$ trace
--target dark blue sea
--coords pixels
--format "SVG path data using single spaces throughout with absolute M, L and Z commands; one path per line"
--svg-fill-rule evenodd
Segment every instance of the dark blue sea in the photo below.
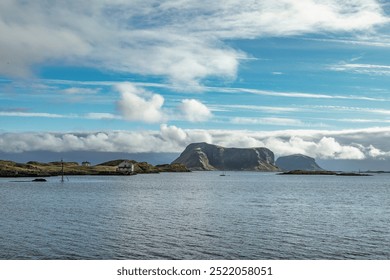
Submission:
M 367 177 L 277 175 L 273 173 L 241 172 L 228 172 L 224 177 L 217 172 L 194 172 L 190 173 L 168 173 L 123 177 L 71 176 L 62 184 L 58 177 L 50 177 L 47 182 L 10 182 L 18 179 L 0 178 L 0 259 L 176 259 L 370 259 L 390 259 L 390 174 L 377 174 Z

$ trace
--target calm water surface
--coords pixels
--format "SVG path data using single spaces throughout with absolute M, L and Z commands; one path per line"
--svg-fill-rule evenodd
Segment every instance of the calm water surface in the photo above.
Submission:
M 273 173 L 231 172 L 224 177 L 219 176 L 219 172 L 195 172 L 191 173 L 169 173 L 123 177 L 69 177 L 69 181 L 60 184 L 59 178 L 49 178 L 47 183 L 14 182 L 6 178 L 0 178 L 0 259 L 390 259 L 390 175 L 386 174 L 364 177 L 313 176 L 281 176 Z

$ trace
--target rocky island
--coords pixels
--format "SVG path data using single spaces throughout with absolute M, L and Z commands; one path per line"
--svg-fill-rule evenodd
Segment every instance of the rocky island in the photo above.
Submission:
M 314 158 L 305 155 L 299 154 L 296 154 L 292 155 L 279 157 L 276 161 L 276 165 L 283 171 L 301 170 L 308 171 L 324 171 L 316 162 Z
M 325 175 L 348 176 L 371 176 L 365 173 L 345 172 L 341 172 L 329 171 L 322 168 L 317 164 L 314 158 L 305 155 L 299 154 L 292 155 L 279 157 L 276 161 L 276 165 L 284 172 L 280 175 Z
M 214 145 L 202 142 L 203 143 L 193 143 L 187 146 L 178 158 L 171 163 L 174 164 L 184 164 L 188 169 L 196 171 L 209 170 L 256 171 L 279 171 L 279 169 L 274 162 L 274 155 L 272 151 L 266 148 L 228 148 L 216 145 Z

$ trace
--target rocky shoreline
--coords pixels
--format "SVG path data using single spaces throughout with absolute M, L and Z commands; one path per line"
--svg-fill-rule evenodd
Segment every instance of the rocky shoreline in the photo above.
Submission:
M 134 165 L 134 171 L 130 174 L 128 173 L 118 172 L 118 165 L 125 160 L 116 160 L 107 162 L 92 166 L 83 166 L 76 162 L 57 162 L 43 163 L 34 161 L 30 161 L 26 163 L 20 163 L 4 160 L 0 160 L 0 177 L 18 178 L 23 177 L 45 177 L 65 175 L 65 176 L 80 175 L 102 175 L 107 176 L 145 174 L 165 172 L 190 172 L 183 164 L 174 164 L 152 165 L 146 162 L 129 161 Z
M 364 173 L 346 172 L 338 172 L 322 170 L 313 171 L 301 170 L 293 170 L 288 172 L 278 173 L 281 175 L 324 175 L 343 176 L 372 176 L 372 175 Z

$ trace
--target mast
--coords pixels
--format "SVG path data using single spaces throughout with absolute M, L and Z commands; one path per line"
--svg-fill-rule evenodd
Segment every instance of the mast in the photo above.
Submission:
M 64 163 L 62 158 L 61 161 L 61 182 L 64 182 Z

